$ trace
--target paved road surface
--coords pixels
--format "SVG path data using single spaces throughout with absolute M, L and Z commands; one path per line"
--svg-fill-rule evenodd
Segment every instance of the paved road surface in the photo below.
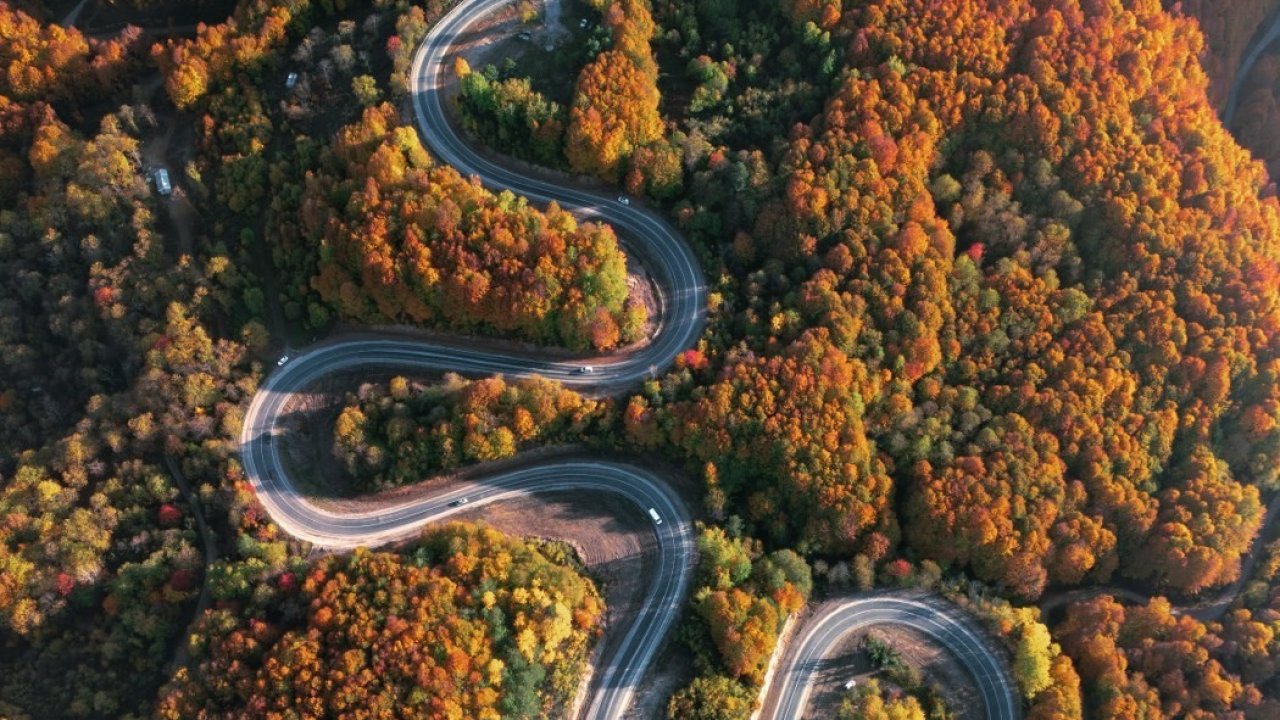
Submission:
M 489 188 L 510 190 L 536 201 L 554 201 L 584 219 L 602 219 L 614 226 L 628 252 L 642 260 L 658 280 L 660 309 L 656 334 L 646 346 L 627 354 L 589 361 L 595 372 L 580 373 L 583 362 L 553 361 L 523 353 L 475 349 L 462 340 L 351 340 L 320 344 L 296 355 L 268 377 L 249 405 L 240 441 L 244 469 L 273 520 L 288 533 L 321 546 L 339 549 L 378 544 L 415 535 L 421 527 L 461 511 L 457 501 L 467 497 L 469 508 L 532 492 L 579 489 L 617 493 L 644 510 L 655 509 L 664 521 L 654 526 L 659 552 L 656 580 L 618 649 L 595 670 L 586 717 L 614 719 L 624 714 L 686 596 L 695 555 L 690 514 L 679 497 L 662 479 L 642 468 L 618 462 L 568 461 L 499 473 L 441 491 L 436 495 L 370 511 L 341 513 L 319 508 L 298 492 L 287 476 L 277 448 L 278 419 L 289 397 L 321 378 L 337 372 L 378 367 L 401 369 L 549 377 L 588 393 L 617 393 L 669 366 L 677 354 L 695 343 L 705 326 L 706 287 L 692 250 L 668 224 L 651 212 L 609 197 L 524 176 L 483 158 L 458 137 L 445 118 L 441 72 L 453 72 L 446 51 L 497 3 L 492 0 L 467 0 L 434 25 L 416 55 L 412 71 L 415 113 L 422 137 L 439 160 L 477 177 Z M 882 616 L 924 629 L 950 626 L 922 605 L 911 616 L 900 611 Z M 861 604 L 837 613 L 842 622 L 867 620 Z M 964 634 L 936 634 L 943 643 L 964 643 Z M 952 646 L 962 654 L 965 644 Z

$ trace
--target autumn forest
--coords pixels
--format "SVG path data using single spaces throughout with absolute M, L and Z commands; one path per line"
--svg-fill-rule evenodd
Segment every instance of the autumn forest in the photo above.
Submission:
M 987 637 L 1023 718 L 1280 718 L 1280 197 L 1280 83 L 1279 1 L 1114 0 L 522 0 L 491 4 L 437 66 L 419 62 L 422 43 L 470 0 L 0 0 L 0 718 L 584 718 L 632 623 L 651 622 L 646 583 L 663 572 L 663 533 L 689 533 L 684 592 L 633 700 L 637 714 L 684 720 L 747 720 L 763 710 L 815 609 L 846 598 L 905 597 L 944 603 Z M 863 631 L 845 647 L 859 682 L 814 687 L 825 716 L 854 720 L 971 718 L 964 672 L 934 672 L 902 634 Z M 690 520 L 589 492 L 484 504 L 485 477 L 562 459 L 622 461 L 653 470 Z M 322 515 L 389 518 L 420 502 L 449 517 L 343 545 L 300 536 L 267 497 L 284 474 Z M 430 362 L 337 362 L 279 405 L 277 429 L 256 437 L 255 414 L 302 358 L 394 341 L 443 348 Z M 691 344 L 667 349 L 681 287 L 642 232 L 657 225 L 687 244 L 705 295 Z M 494 176 L 527 178 L 596 204 L 542 202 L 449 164 L 434 133 L 460 139 Z M 439 72 L 448 128 L 430 127 L 420 97 L 423 73 Z M 665 360 L 614 381 L 630 359 L 663 352 Z M 502 372 L 495 357 L 529 364 L 530 373 Z M 255 442 L 270 448 L 268 471 L 250 455 Z

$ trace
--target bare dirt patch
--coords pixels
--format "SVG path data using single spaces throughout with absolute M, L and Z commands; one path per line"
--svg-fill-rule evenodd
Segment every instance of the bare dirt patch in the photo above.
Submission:
M 661 301 L 662 297 L 658 283 L 642 262 L 637 259 L 633 253 L 626 253 L 628 297 L 642 304 L 646 308 L 647 319 L 638 340 L 618 350 L 623 353 L 631 352 L 648 343 L 658 331 L 661 319 L 665 316 L 666 310 Z
M 637 613 L 647 588 L 645 580 L 653 575 L 653 559 L 657 546 L 651 523 L 639 509 L 610 493 L 555 492 L 517 498 L 464 512 L 453 519 L 471 522 L 482 522 L 507 534 L 563 541 L 573 547 L 596 580 L 606 600 L 607 608 L 603 625 L 606 648 L 621 641 L 621 633 L 607 632 L 615 628 L 624 628 Z
M 648 720 L 665 717 L 668 700 L 677 690 L 691 682 L 695 674 L 692 658 L 684 645 L 670 638 L 664 650 L 657 655 L 652 668 L 643 685 L 637 690 L 631 707 L 624 717 L 628 720 Z
M 179 132 L 180 116 L 166 115 L 160 119 L 164 130 L 147 139 L 142 146 L 142 155 L 144 166 L 149 173 L 164 167 L 169 175 L 173 192 L 168 196 L 157 196 L 157 200 L 166 212 L 169 222 L 176 231 L 178 238 L 177 254 L 190 256 L 194 247 L 194 227 L 200 217 L 188 194 L 184 180 L 184 169 L 187 162 L 194 157 L 194 139 L 188 122 L 186 132 Z M 179 136 L 175 143 L 175 135 Z
M 980 720 L 984 717 L 982 699 L 967 672 L 951 654 L 923 633 L 904 625 L 880 624 L 848 633 L 814 674 L 814 686 L 804 718 L 833 718 L 846 692 L 844 685 L 851 679 L 861 685 L 871 678 L 878 678 L 883 685 L 892 683 L 883 672 L 873 667 L 861 646 L 864 637 L 870 632 L 897 651 L 905 664 L 919 671 L 927 684 L 937 685 L 947 705 L 959 720 Z
M 487 15 L 452 49 L 477 71 L 490 64 L 500 68 L 505 64 L 515 66 L 516 74 L 529 77 L 534 89 L 564 106 L 570 102 L 578 71 L 586 59 L 585 43 L 600 21 L 598 14 L 577 0 L 546 0 L 529 4 L 537 10 L 535 19 L 528 22 L 522 17 L 520 3 L 505 4 Z
M 437 384 L 443 379 L 444 373 L 419 373 L 398 372 L 389 367 L 336 373 L 324 377 L 290 396 L 283 407 L 277 427 L 282 431 L 276 439 L 285 469 L 299 491 L 315 505 L 323 507 L 343 507 L 342 499 L 350 499 L 364 492 L 337 461 L 333 452 L 335 422 L 346 401 L 348 394 L 356 392 L 363 384 L 386 385 L 393 377 L 403 376 L 418 384 Z M 359 502 L 383 503 L 403 492 L 421 493 L 424 488 L 418 484 L 363 498 Z

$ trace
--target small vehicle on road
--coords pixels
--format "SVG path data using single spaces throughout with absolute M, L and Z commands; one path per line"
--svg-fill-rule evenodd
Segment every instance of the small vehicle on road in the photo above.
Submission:
M 652 507 L 648 509 L 648 513 L 656 525 L 661 525 L 663 521 L 662 520 L 661 516 L 657 513 L 656 509 Z
M 469 503 L 469 498 L 463 497 L 450 502 L 449 505 L 451 507 L 459 507 L 465 505 Z
M 844 689 L 847 690 L 853 689 L 857 684 L 856 679 L 849 679 L 844 685 Z
M 619 203 L 625 206 L 630 206 L 630 198 L 624 195 L 620 195 L 617 199 Z
M 290 358 L 288 354 L 284 355 L 277 361 L 277 367 L 285 365 L 289 360 Z
M 156 189 L 159 194 L 163 196 L 169 196 L 172 192 L 172 187 L 169 174 L 167 168 L 160 168 L 154 171 L 153 177 Z
M 582 375 L 590 375 L 595 373 L 595 368 L 589 365 L 585 365 L 578 368 L 574 371 L 575 374 Z

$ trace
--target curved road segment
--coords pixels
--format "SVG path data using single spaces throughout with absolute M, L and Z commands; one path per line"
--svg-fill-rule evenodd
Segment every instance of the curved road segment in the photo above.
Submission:
M 812 679 L 845 635 L 870 625 L 895 624 L 911 627 L 923 633 L 953 654 L 966 668 L 974 680 L 982 699 L 986 717 L 995 720 L 1017 720 L 1020 716 L 1020 701 L 996 654 L 984 641 L 980 631 L 975 629 L 959 609 L 936 599 L 895 595 L 878 595 L 826 602 L 805 624 L 801 632 L 789 644 L 779 667 L 765 691 L 764 709 L 775 719 L 797 719 L 801 717 L 812 690 Z
M 454 503 L 466 497 L 467 508 L 533 492 L 587 490 L 619 494 L 644 511 L 653 508 L 664 521 L 654 526 L 659 546 L 656 575 L 639 613 L 605 666 L 596 669 L 585 717 L 609 720 L 623 716 L 681 607 L 696 558 L 690 514 L 677 494 L 660 478 L 641 468 L 618 462 L 568 461 L 495 474 L 412 501 L 368 511 L 337 512 L 312 504 L 289 480 L 277 448 L 278 420 L 289 398 L 321 378 L 337 372 L 377 367 L 417 370 L 548 377 L 586 392 L 606 394 L 623 390 L 667 367 L 679 352 L 695 344 L 705 325 L 706 287 L 693 251 L 668 224 L 651 212 L 603 196 L 517 174 L 481 156 L 459 138 L 446 120 L 443 72 L 453 72 L 446 59 L 448 49 L 497 4 L 494 0 L 465 0 L 436 23 L 419 48 L 412 69 L 414 109 L 422 137 L 437 158 L 495 190 L 508 190 L 542 202 L 556 202 L 582 219 L 606 221 L 616 228 L 627 251 L 642 259 L 658 280 L 660 308 L 657 333 L 648 344 L 630 353 L 592 361 L 595 371 L 583 374 L 578 363 L 548 360 L 519 353 L 474 349 L 461 340 L 348 340 L 321 344 L 296 355 L 266 379 L 249 406 L 239 442 L 244 469 L 266 510 L 285 532 L 320 546 L 338 549 L 375 545 L 415 535 L 423 525 L 446 518 L 464 509 Z M 892 616 L 918 627 L 945 622 L 923 610 L 918 617 Z M 961 636 L 937 636 L 965 658 Z
M 1229 128 L 1232 122 L 1240 100 L 1240 93 L 1246 81 L 1254 66 L 1270 46 L 1280 38 L 1280 11 L 1275 11 L 1270 19 L 1270 24 L 1256 35 L 1253 42 L 1239 65 L 1228 96 L 1223 112 L 1222 124 Z

